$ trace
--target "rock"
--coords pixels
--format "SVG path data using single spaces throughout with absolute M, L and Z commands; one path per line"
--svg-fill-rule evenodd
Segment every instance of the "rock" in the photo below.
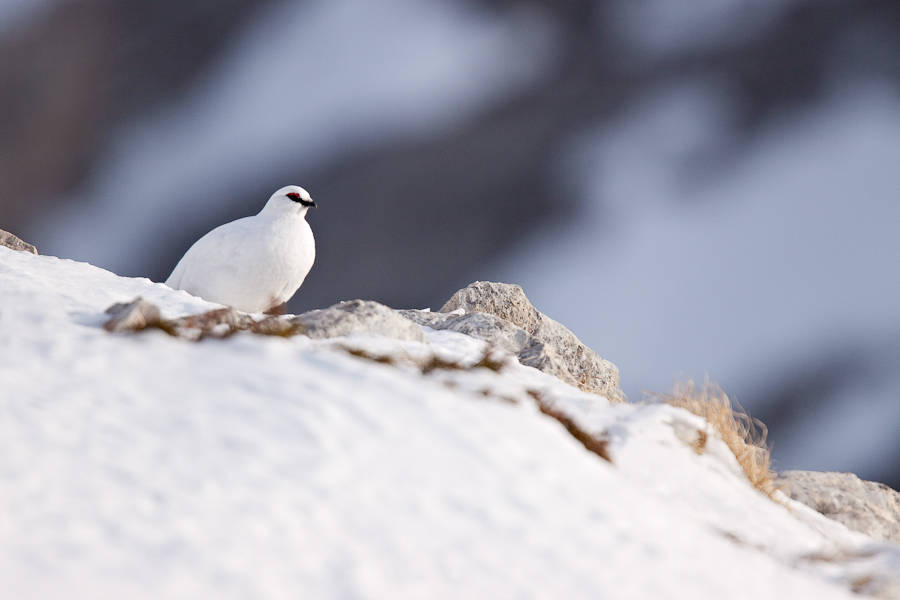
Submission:
M 484 341 L 514 355 L 518 355 L 524 350 L 537 343 L 536 339 L 521 328 L 508 321 L 493 315 L 479 312 L 474 312 L 466 314 L 451 314 L 426 312 L 414 310 L 406 310 L 399 313 L 408 319 L 436 330 L 449 330 L 464 334 Z
M 115 304 L 106 309 L 106 313 L 112 316 L 104 325 L 105 330 L 116 333 L 133 332 L 140 331 L 149 327 L 158 327 L 162 321 L 160 312 L 157 306 L 151 302 L 139 297 L 128 303 L 121 303 Z
M 238 331 L 248 330 L 260 335 L 276 335 L 288 337 L 301 334 L 316 339 L 339 337 L 358 332 L 371 333 L 402 340 L 409 340 L 427 343 L 425 336 L 420 328 L 394 310 L 376 302 L 357 300 L 341 303 L 322 310 L 316 310 L 290 317 L 271 316 L 257 322 L 251 316 L 233 308 L 223 308 L 170 320 L 162 319 L 159 309 L 152 303 L 139 297 L 130 303 L 113 305 L 105 311 L 113 316 L 103 327 L 110 332 L 136 332 L 151 327 L 159 328 L 175 336 L 195 341 L 207 337 L 226 337 Z
M 226 337 L 238 331 L 249 329 L 256 323 L 250 316 L 232 308 L 223 308 L 169 320 L 162 318 L 161 311 L 155 304 L 140 297 L 130 302 L 114 304 L 105 310 L 111 317 L 104 325 L 105 330 L 116 333 L 134 333 L 150 328 L 160 329 L 173 336 L 196 341 L 208 336 L 217 337 Z
M 25 242 L 16 236 L 3 230 L 0 230 L 0 246 L 4 246 L 13 250 L 29 252 L 37 255 L 38 253 L 34 246 Z
M 565 327 L 543 315 L 530 304 L 519 286 L 478 282 L 456 293 L 440 313 L 417 311 L 397 311 L 373 301 L 353 300 L 290 317 L 270 316 L 260 321 L 232 308 L 224 308 L 171 320 L 163 320 L 156 306 L 140 297 L 127 304 L 118 304 L 106 309 L 112 316 L 103 327 L 112 332 L 136 332 L 153 326 L 175 336 L 195 341 L 208 337 L 226 337 L 238 331 L 248 330 L 257 334 L 289 337 L 300 334 L 316 339 L 340 337 L 358 332 L 376 334 L 396 339 L 428 343 L 419 325 L 459 332 L 484 341 L 518 357 L 520 363 L 540 370 L 581 389 L 602 395 L 614 402 L 625 400 L 618 386 L 618 369 L 583 344 Z M 459 314 L 452 311 L 462 309 Z
M 617 366 L 603 359 L 579 340 L 573 333 L 561 324 L 539 312 L 529 301 L 520 286 L 500 283 L 476 282 L 455 293 L 436 315 L 445 314 L 462 309 L 466 315 L 484 313 L 495 316 L 516 326 L 528 337 L 520 343 L 518 337 L 513 344 L 508 339 L 508 332 L 487 332 L 476 327 L 469 335 L 490 341 L 488 337 L 499 335 L 514 346 L 518 344 L 520 362 L 532 366 L 588 391 L 603 395 L 613 402 L 624 401 L 624 396 L 619 387 L 619 376 Z M 421 321 L 432 321 L 422 323 L 438 329 L 460 330 L 462 321 L 451 319 L 443 320 L 437 316 L 422 316 Z
M 233 308 L 226 307 L 162 322 L 161 328 L 178 337 L 196 341 L 208 337 L 226 337 L 238 331 L 250 329 L 255 323 L 252 317 Z
M 883 484 L 863 480 L 851 473 L 821 472 L 795 470 L 780 473 L 776 481 L 791 498 L 807 505 L 825 516 L 842 523 L 850 529 L 866 534 L 876 540 L 900 543 L 900 493 Z
M 111 317 L 104 325 L 105 330 L 116 333 L 134 333 L 150 328 L 157 328 L 174 336 L 195 341 L 208 336 L 225 337 L 237 331 L 248 329 L 254 323 L 251 317 L 232 308 L 223 308 L 170 320 L 163 319 L 160 310 L 155 304 L 140 297 L 130 302 L 114 304 L 105 310 Z
M 171 320 L 162 319 L 159 308 L 140 297 L 130 303 L 114 305 L 107 310 L 112 316 L 103 327 L 112 332 L 136 332 L 153 326 L 175 336 L 191 340 L 199 340 L 205 337 L 226 337 L 238 331 L 248 330 L 256 334 L 288 337 L 301 334 L 316 339 L 340 337 L 359 332 L 377 334 L 396 339 L 428 343 L 419 325 L 459 332 L 484 341 L 518 357 L 520 363 L 540 370 L 584 390 L 600 394 L 614 402 L 625 399 L 618 388 L 618 369 L 585 346 L 565 327 L 543 315 L 530 304 L 519 286 L 478 282 L 457 293 L 440 313 L 416 311 L 397 311 L 373 301 L 354 300 L 290 317 L 270 316 L 260 321 L 232 308 L 224 308 Z M 453 302 L 465 311 L 461 315 L 448 311 L 456 309 Z
M 543 343 L 520 327 L 508 321 L 494 315 L 478 312 L 459 314 L 435 313 L 410 310 L 400 312 L 405 317 L 417 323 L 439 330 L 449 330 L 464 334 L 484 341 L 491 345 L 517 356 L 521 364 L 535 368 L 560 379 L 571 385 L 599 393 L 605 396 L 607 390 L 595 390 L 583 385 L 581 381 L 577 380 L 569 367 L 559 356 L 553 347 Z M 615 398 L 608 396 L 613 402 L 621 398 L 617 394 Z
M 440 312 L 447 313 L 461 309 L 468 313 L 474 311 L 491 314 L 510 322 L 524 329 L 527 333 L 537 336 L 542 327 L 545 318 L 530 302 L 525 295 L 521 286 L 509 284 L 478 281 L 471 284 L 465 288 L 458 291 L 445 303 Z
M 521 352 L 518 357 L 521 364 L 531 367 L 558 378 L 571 385 L 606 395 L 603 391 L 585 388 L 573 375 L 571 371 L 552 347 L 537 341 Z M 617 401 L 613 397 L 606 396 L 612 401 Z
M 353 300 L 340 303 L 325 309 L 310 311 L 289 319 L 293 332 L 305 335 L 314 339 L 320 339 L 344 336 L 357 332 L 377 334 L 396 339 L 428 343 L 421 328 L 404 317 L 398 311 L 373 301 Z

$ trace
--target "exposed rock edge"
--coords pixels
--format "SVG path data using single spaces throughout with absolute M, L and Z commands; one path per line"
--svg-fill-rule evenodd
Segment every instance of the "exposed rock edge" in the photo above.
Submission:
M 440 330 L 452 330 L 489 342 L 517 355 L 521 363 L 541 370 L 583 390 L 602 395 L 614 402 L 623 402 L 625 398 L 619 386 L 619 375 L 617 367 L 586 346 L 566 327 L 538 311 L 526 297 L 519 285 L 478 281 L 456 292 L 438 313 L 419 311 L 402 311 L 403 315 L 419 324 Z
M 174 319 L 163 319 L 159 309 L 152 303 L 139 297 L 128 303 L 115 304 L 105 311 L 111 316 L 104 325 L 105 330 L 115 333 L 135 332 L 150 328 L 160 329 L 173 336 L 195 341 L 209 337 L 223 338 L 240 331 L 249 331 L 256 334 L 288 337 L 301 334 L 314 339 L 321 339 L 345 336 L 357 332 L 374 333 L 397 339 L 427 342 L 422 329 L 401 316 L 397 311 L 373 301 L 354 300 L 340 303 L 325 309 L 311 311 L 295 316 L 268 316 L 260 319 L 232 308 L 223 308 Z
M 528 300 L 520 286 L 500 283 L 476 282 L 456 293 L 438 313 L 410 310 L 398 311 L 373 301 L 353 300 L 294 316 L 271 316 L 260 319 L 231 308 L 218 309 L 197 315 L 168 320 L 163 319 L 158 308 L 148 301 L 138 298 L 129 303 L 115 305 L 106 310 L 112 316 L 103 327 L 111 332 L 120 333 L 156 328 L 178 337 L 195 340 L 211 337 L 226 337 L 238 331 L 248 331 L 264 335 L 291 336 L 301 334 L 316 339 L 340 337 L 356 332 L 373 333 L 396 339 L 427 342 L 421 326 L 458 332 L 487 342 L 516 356 L 521 364 L 535 368 L 583 390 L 601 395 L 613 402 L 624 401 L 617 367 L 586 346 L 567 328 L 539 312 Z
M 884 484 L 862 480 L 853 473 L 823 472 L 793 470 L 779 473 L 776 483 L 793 499 L 807 505 L 825 516 L 842 523 L 850 529 L 863 533 L 879 541 L 900 543 L 900 493 Z
M 4 230 L 0 230 L 0 245 L 14 250 L 28 252 L 37 255 L 38 253 L 34 246 L 25 242 L 16 236 Z

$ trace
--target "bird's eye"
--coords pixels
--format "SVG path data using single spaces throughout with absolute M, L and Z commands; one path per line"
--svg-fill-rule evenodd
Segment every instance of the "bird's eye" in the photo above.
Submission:
M 300 201 L 300 194 L 295 192 L 292 192 L 287 194 L 288 197 L 295 202 Z

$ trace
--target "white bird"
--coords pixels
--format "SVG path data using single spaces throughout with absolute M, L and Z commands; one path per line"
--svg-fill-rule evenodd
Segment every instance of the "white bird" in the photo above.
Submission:
M 231 306 L 243 311 L 256 313 L 267 311 L 282 304 L 292 297 L 302 284 L 315 261 L 315 240 L 311 229 L 305 218 L 308 208 L 317 206 L 307 191 L 291 184 L 276 191 L 257 215 L 242 218 L 215 228 L 193 244 L 181 259 L 165 283 L 171 288 L 183 290 L 209 301 Z

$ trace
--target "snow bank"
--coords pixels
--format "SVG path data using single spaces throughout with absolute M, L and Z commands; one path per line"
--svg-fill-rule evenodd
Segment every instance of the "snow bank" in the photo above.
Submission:
M 146 279 L 126 279 L 87 264 L 0 249 L 0 391 L 0 591 L 13 598 L 602 598 L 850 598 L 847 588 L 863 568 L 877 584 L 899 565 L 897 549 L 877 545 L 800 505 L 782 506 L 753 489 L 724 445 L 713 436 L 702 456 L 678 438 L 678 430 L 707 427 L 700 418 L 667 406 L 613 404 L 514 362 L 499 373 L 480 368 L 428 375 L 402 364 L 388 366 L 349 355 L 344 345 L 403 356 L 473 357 L 484 351 L 483 343 L 455 332 L 426 330 L 427 344 L 360 335 L 335 340 L 285 339 L 239 334 L 227 339 L 192 343 L 155 332 L 129 336 L 103 332 L 104 308 L 142 295 L 171 317 L 216 307 Z M 589 452 L 556 421 L 540 413 L 527 392 L 537 390 L 591 431 L 609 436 L 612 464 Z

